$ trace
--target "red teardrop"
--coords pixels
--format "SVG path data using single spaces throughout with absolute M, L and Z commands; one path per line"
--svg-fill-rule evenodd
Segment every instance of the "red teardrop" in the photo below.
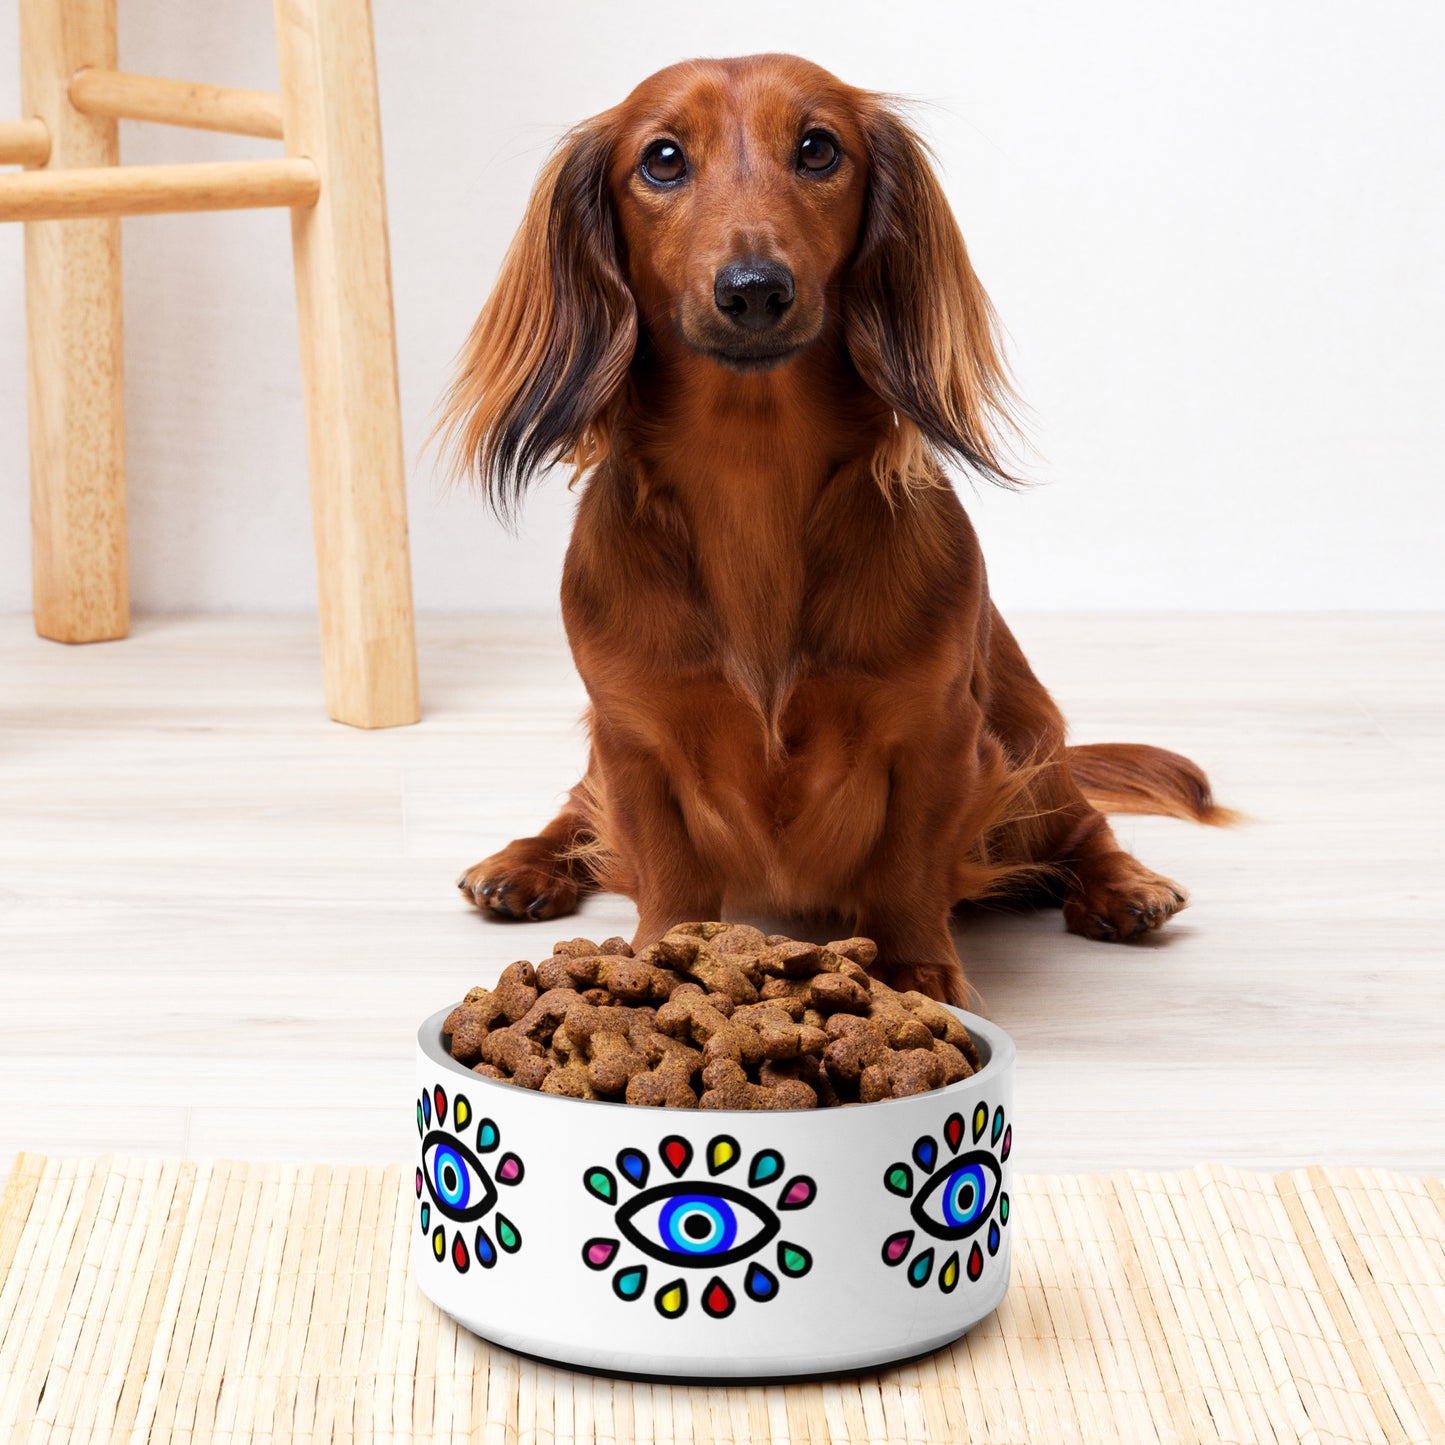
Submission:
M 438 1125 L 444 1124 L 447 1110 L 447 1097 L 443 1088 L 438 1084 L 434 1089 L 435 1108 Z
M 956 1151 L 959 1146 L 962 1135 L 963 1122 L 960 1115 L 954 1114 L 946 1121 L 945 1130 L 946 1137 L 951 1148 Z
M 733 1297 L 722 1281 L 714 1279 L 704 1298 L 704 1306 L 710 1314 L 721 1317 L 729 1313 L 734 1305 Z
M 455 1237 L 453 1247 L 454 1264 L 459 1271 L 466 1271 L 469 1263 L 466 1246 L 460 1232 Z
M 678 1139 L 668 1140 L 664 1151 L 666 1160 L 673 1171 L 681 1171 L 687 1162 L 688 1151 L 684 1142 Z
M 983 1258 L 978 1244 L 975 1242 L 970 1252 L 967 1264 L 967 1272 L 971 1280 L 976 1280 L 981 1276 L 983 1265 Z

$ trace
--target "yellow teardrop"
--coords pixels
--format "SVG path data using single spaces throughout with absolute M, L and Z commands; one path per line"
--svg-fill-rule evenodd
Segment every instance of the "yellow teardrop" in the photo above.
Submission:
M 718 1140 L 713 1144 L 711 1164 L 715 1169 L 720 1168 L 734 1157 L 734 1148 L 729 1140 Z
M 664 1293 L 660 1302 L 661 1307 L 664 1312 L 670 1314 L 676 1313 L 681 1305 L 681 1291 L 679 1287 L 673 1287 Z
M 470 1111 L 468 1101 L 463 1097 L 458 1097 L 454 1104 L 454 1124 L 459 1129 L 465 1127 L 470 1117 Z
M 988 1118 L 988 1111 L 985 1104 L 981 1103 L 976 1108 L 973 1124 L 973 1135 L 975 1143 L 979 1140 L 986 1126 Z

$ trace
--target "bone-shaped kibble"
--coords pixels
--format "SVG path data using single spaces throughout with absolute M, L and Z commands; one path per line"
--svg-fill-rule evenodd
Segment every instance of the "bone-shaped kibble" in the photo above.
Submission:
M 649 1070 L 634 1075 L 628 1082 L 625 1097 L 628 1104 L 652 1107 L 698 1108 L 698 1096 L 692 1084 L 701 1068 L 701 1053 L 669 1040 L 674 1046 L 664 1051 Z
M 569 1037 L 583 1043 L 588 1058 L 587 1077 L 593 1089 L 604 1096 L 613 1097 L 624 1094 L 630 1078 L 648 1068 L 648 1061 L 633 1046 L 630 1039 L 633 1023 L 630 1010 L 623 1008 L 600 1008 L 580 1001 L 567 1010 L 565 1023 Z
M 541 1045 L 523 1035 L 513 1025 L 490 1032 L 482 1043 L 482 1056 L 484 1061 L 504 1070 L 514 1083 L 526 1088 L 537 1089 L 554 1066 L 545 1056 Z
M 672 999 L 658 1010 L 656 1024 L 659 1031 L 674 1038 L 686 1038 L 701 1046 L 707 1059 L 732 1058 L 747 1066 L 755 1067 L 766 1056 L 758 1032 L 735 1023 L 704 998 L 691 994 L 683 994 Z
M 566 973 L 577 988 L 603 987 L 620 1002 L 665 1002 L 682 980 L 677 974 L 659 968 L 641 959 L 598 955 L 569 958 L 566 962 Z
M 704 1091 L 699 1102 L 702 1109 L 757 1110 L 802 1109 L 817 1107 L 817 1095 L 807 1085 L 796 1079 L 784 1079 L 775 1084 L 755 1084 L 749 1081 L 743 1067 L 734 1059 L 722 1058 L 709 1063 L 703 1070 Z
M 538 994 L 536 971 L 530 962 L 523 960 L 508 965 L 502 972 L 493 992 L 510 1022 L 516 1022 L 526 1015 L 536 1001 Z
M 686 976 L 701 985 L 710 992 L 722 992 L 738 1003 L 755 1002 L 758 996 L 757 989 L 736 960 L 713 952 L 702 939 L 682 934 L 669 934 L 638 956 L 661 968 L 669 969 Z
M 482 1043 L 488 1033 L 505 1018 L 500 1002 L 487 990 L 471 990 L 465 1001 L 449 1014 L 443 1025 L 443 1033 L 450 1036 L 450 1053 L 460 1062 L 470 1064 L 481 1056 Z
M 879 1061 L 868 1066 L 860 1077 L 859 1098 L 862 1103 L 876 1102 L 889 1098 L 898 1098 L 927 1092 L 940 1087 L 943 1081 L 944 1067 L 940 1058 L 929 1048 L 890 1051 Z

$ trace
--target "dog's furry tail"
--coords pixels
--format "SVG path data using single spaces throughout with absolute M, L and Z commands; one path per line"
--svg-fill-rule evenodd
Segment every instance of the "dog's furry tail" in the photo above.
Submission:
M 1222 828 L 1244 821 L 1243 815 L 1215 803 L 1208 778 L 1198 765 L 1177 753 L 1144 744 L 1110 744 L 1071 746 L 1065 750 L 1068 769 L 1088 802 L 1102 812 L 1162 815 Z

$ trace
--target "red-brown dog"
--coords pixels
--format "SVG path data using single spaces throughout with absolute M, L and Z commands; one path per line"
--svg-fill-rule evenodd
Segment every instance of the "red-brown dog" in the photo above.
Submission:
M 1200 769 L 1178 755 L 1138 745 L 1065 746 L 1064 720 L 990 601 L 978 541 L 943 470 L 948 459 L 1006 481 L 994 434 L 1009 400 L 990 306 L 921 144 L 888 103 L 794 57 L 769 55 L 675 65 L 646 80 L 622 105 L 576 128 L 543 172 L 496 286 L 471 335 L 445 417 L 462 466 L 476 471 L 504 516 L 540 468 L 565 460 L 586 477 L 564 570 L 561 604 L 573 655 L 592 702 L 590 767 L 558 818 L 467 871 L 459 886 L 482 909 L 502 918 L 548 919 L 573 910 L 582 891 L 606 886 L 637 901 L 641 947 L 677 922 L 748 911 L 836 915 L 879 944 L 879 971 L 896 984 L 962 1002 L 966 985 L 948 929 L 953 904 L 1007 890 L 1061 903 L 1068 928 L 1096 939 L 1128 940 L 1160 925 L 1185 904 L 1184 891 L 1121 850 L 1100 808 L 1224 821 Z

